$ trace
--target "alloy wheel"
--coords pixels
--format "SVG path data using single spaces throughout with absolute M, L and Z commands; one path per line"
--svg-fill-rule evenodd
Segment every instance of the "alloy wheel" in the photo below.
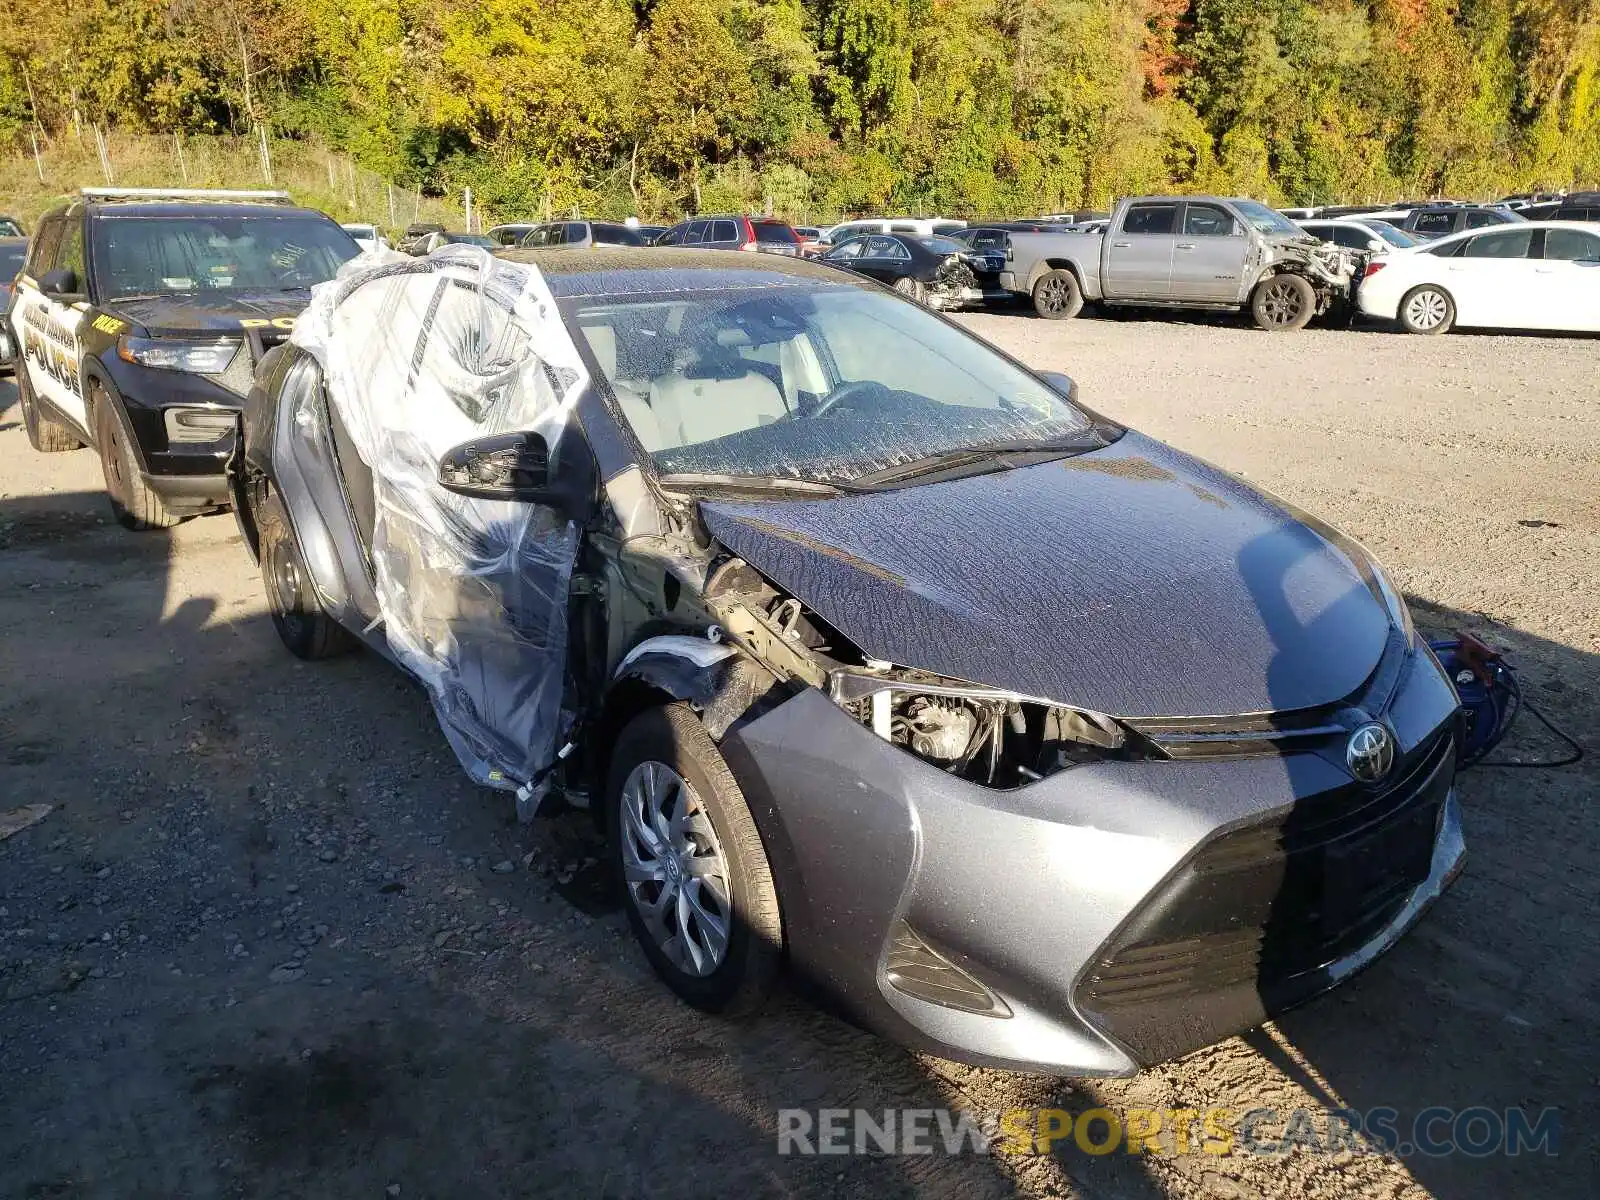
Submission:
M 1447 316 L 1448 306 L 1446 299 L 1441 293 L 1431 289 L 1422 289 L 1413 294 L 1406 305 L 1406 317 L 1409 323 L 1418 330 L 1425 331 L 1436 329 L 1443 323 Z
M 622 786 L 619 803 L 623 879 L 630 898 L 656 945 L 677 968 L 689 976 L 704 977 L 714 972 L 727 956 L 732 911 L 727 862 L 705 806 L 693 787 L 671 767 L 651 759 L 636 764 Z
M 1039 302 L 1041 307 L 1052 313 L 1063 311 L 1070 303 L 1070 290 L 1065 280 L 1058 278 L 1047 278 L 1041 282 L 1039 289 Z
M 1267 286 L 1262 296 L 1260 308 L 1262 314 L 1270 324 L 1280 326 L 1293 324 L 1303 312 L 1303 299 L 1300 293 L 1291 283 L 1276 281 Z

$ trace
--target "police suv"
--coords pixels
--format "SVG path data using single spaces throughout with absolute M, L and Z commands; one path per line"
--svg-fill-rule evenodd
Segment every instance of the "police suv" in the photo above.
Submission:
M 292 206 L 286 193 L 96 188 L 45 215 L 35 232 L 8 317 L 18 354 L 17 382 L 26 430 L 33 448 L 50 453 L 92 445 L 99 453 L 112 510 L 127 529 L 169 527 L 185 516 L 226 506 L 230 498 L 224 473 L 238 411 L 252 379 L 255 362 L 273 345 L 286 340 L 314 285 L 328 279 L 360 249 L 348 233 L 323 213 Z

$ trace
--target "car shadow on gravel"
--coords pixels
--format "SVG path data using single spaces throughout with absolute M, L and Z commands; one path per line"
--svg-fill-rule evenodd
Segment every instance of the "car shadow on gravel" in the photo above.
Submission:
M 0 661 L 8 666 L 0 707 L 0 786 L 7 807 L 37 801 L 55 806 L 44 820 L 0 844 L 0 1195 L 371 1196 L 1007 1196 L 1016 1188 L 1006 1164 L 987 1155 L 883 1156 L 779 1155 L 776 1141 L 780 1108 L 943 1108 L 955 1104 L 947 1083 L 918 1060 L 788 998 L 749 1024 L 718 1021 L 683 1006 L 654 979 L 597 875 L 582 813 L 518 826 L 506 795 L 472 787 L 457 767 L 422 693 L 374 655 L 306 665 L 284 653 L 265 614 L 241 615 L 230 519 L 204 518 L 173 533 L 127 534 L 110 520 L 102 493 L 83 491 L 0 499 Z

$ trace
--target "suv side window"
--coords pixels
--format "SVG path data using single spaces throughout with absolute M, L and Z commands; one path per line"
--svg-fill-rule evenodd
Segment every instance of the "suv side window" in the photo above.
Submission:
M 57 269 L 71 269 L 76 273 L 79 291 L 87 291 L 88 285 L 84 249 L 84 222 L 80 217 L 66 221 L 56 264 Z
M 1184 236 L 1217 237 L 1226 237 L 1233 235 L 1234 223 L 1230 214 L 1215 206 L 1207 204 L 1186 204 L 1183 229 Z
M 659 237 L 654 244 L 662 246 L 673 246 L 682 244 L 687 227 L 687 223 L 681 223 L 670 228 Z
M 55 267 L 55 261 L 60 245 L 61 237 L 67 218 L 60 215 L 44 219 L 35 234 L 26 272 L 36 281 Z
M 697 245 L 706 240 L 706 233 L 711 223 L 706 221 L 694 221 L 689 223 L 683 237 L 683 245 Z
M 735 222 L 728 220 L 718 220 L 711 223 L 711 234 L 707 240 L 718 243 L 738 241 L 740 235 Z
M 1147 235 L 1172 235 L 1176 227 L 1177 204 L 1163 204 L 1142 204 L 1132 206 L 1124 220 L 1122 232 L 1126 234 Z
M 582 222 L 575 222 L 564 225 L 564 243 L 581 243 L 586 237 L 588 230 L 587 224 Z

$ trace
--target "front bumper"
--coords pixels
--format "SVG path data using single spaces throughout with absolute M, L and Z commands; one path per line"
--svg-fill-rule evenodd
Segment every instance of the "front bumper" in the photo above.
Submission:
M 1092 764 L 1075 767 L 1013 792 L 967 784 L 874 737 L 821 694 L 810 690 L 730 733 L 721 745 L 752 806 L 773 864 L 796 983 L 835 1002 L 855 1021 L 911 1048 L 977 1064 L 1065 1075 L 1123 1075 L 1226 1038 L 1339 983 L 1393 945 L 1459 872 L 1463 848 L 1453 781 L 1455 695 L 1429 655 L 1417 653 L 1387 715 L 1402 750 L 1392 787 L 1372 794 L 1322 754 Z M 942 1003 L 892 982 L 909 945 L 920 944 L 997 1004 Z M 1395 830 L 1408 830 L 1412 860 L 1339 900 L 1337 920 L 1324 913 L 1334 872 L 1389 842 Z
M 167 414 L 177 409 L 223 414 L 233 414 L 241 409 L 250 378 L 251 366 L 248 349 L 242 351 L 226 377 L 212 377 L 127 363 L 108 353 L 102 360 L 129 420 L 145 483 L 175 512 L 200 512 L 230 504 L 225 470 L 235 436 L 231 426 L 220 427 L 216 437 L 202 441 L 183 441 L 172 437 Z

